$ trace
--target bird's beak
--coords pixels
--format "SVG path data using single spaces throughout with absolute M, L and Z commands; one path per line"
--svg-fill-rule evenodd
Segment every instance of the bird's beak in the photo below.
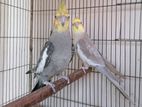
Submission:
M 66 17 L 62 17 L 61 20 L 62 27 L 63 26 L 64 26 L 66 21 Z
M 79 25 L 79 23 L 75 23 L 76 28 L 78 29 Z

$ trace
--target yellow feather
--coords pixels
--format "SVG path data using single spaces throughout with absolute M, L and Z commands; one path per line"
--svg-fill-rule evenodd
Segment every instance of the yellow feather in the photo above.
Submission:
M 55 19 L 54 22 L 54 27 L 56 31 L 60 32 L 64 32 L 68 30 L 69 30 L 69 20 L 66 21 L 63 27 L 61 23 L 59 20 Z
M 82 21 L 78 18 L 74 18 L 72 22 L 72 24 L 79 23 Z
M 80 19 L 78 18 L 74 18 L 72 22 L 72 26 L 73 32 L 78 33 L 80 33 L 85 32 L 84 27 Z M 74 24 L 77 24 L 78 23 L 78 27 Z
M 53 24 L 56 31 L 60 32 L 64 32 L 68 30 L 69 30 L 69 17 L 68 19 L 69 15 L 69 14 L 65 4 L 65 2 L 66 1 L 62 0 L 61 3 L 58 8 L 56 12 L 56 17 L 58 18 L 55 18 Z M 62 26 L 61 20 L 58 19 L 63 16 L 64 16 L 67 18 L 67 19 L 63 27 L 63 24 Z
M 68 11 L 66 7 L 65 2 L 66 1 L 62 0 L 60 5 L 59 6 L 59 7 L 56 12 L 56 16 L 67 16 L 68 18 L 69 14 Z

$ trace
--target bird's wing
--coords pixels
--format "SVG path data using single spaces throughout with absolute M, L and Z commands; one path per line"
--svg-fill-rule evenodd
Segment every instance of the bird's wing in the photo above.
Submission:
M 102 54 L 98 51 L 101 56 L 103 59 L 107 68 L 114 74 L 121 76 L 120 77 L 124 79 L 125 78 L 123 74 L 121 72 L 117 71 L 115 67 L 113 66 L 115 65 L 113 65 L 104 58 Z
M 84 38 L 81 38 L 77 44 L 77 47 L 78 53 L 80 57 L 83 61 L 84 62 L 86 63 L 92 67 L 100 67 L 105 68 L 106 66 L 107 70 L 102 70 L 98 72 L 100 72 L 108 77 L 113 79 L 118 82 L 120 81 L 120 79 L 114 75 L 112 73 L 107 67 L 103 58 L 99 52 L 95 47 L 95 46 L 91 40 L 87 37 L 82 37 Z
M 48 65 L 50 62 L 52 54 L 54 50 L 54 46 L 52 42 L 48 41 L 47 41 L 44 46 L 40 54 L 40 57 L 38 61 L 35 69 L 36 69 L 36 73 L 39 73 L 37 71 L 38 69 L 43 69 L 48 66 Z M 41 68 L 41 66 L 42 66 L 42 67 Z M 42 71 L 43 70 L 41 70 L 41 71 Z
M 77 42 L 78 53 L 81 58 L 84 62 L 87 62 L 90 66 L 95 67 L 96 67 L 96 69 L 108 78 L 120 91 L 128 100 L 129 98 L 128 94 L 122 89 L 122 88 L 119 84 L 119 78 L 118 78 L 111 73 L 109 69 L 105 66 L 105 63 L 102 57 L 99 52 L 95 47 L 91 41 L 90 39 L 89 41 L 89 39 L 85 37 L 85 38 L 80 39 L 78 43 Z
M 52 54 L 54 50 L 54 46 L 53 43 L 48 41 L 47 46 L 47 52 L 46 52 L 48 56 L 46 60 L 46 62 L 44 68 L 47 67 L 51 59 Z
M 109 68 L 111 72 L 119 76 L 120 78 L 125 79 L 125 77 L 121 72 L 117 71 L 114 65 L 113 65 L 105 59 L 104 59 L 107 67 Z
M 79 40 L 77 44 L 77 51 L 82 60 L 86 62 L 91 66 L 97 66 L 98 65 L 105 66 L 105 64 L 101 56 L 98 51 L 94 46 L 94 45 L 91 40 L 87 37 L 84 36 L 84 37 Z
M 39 58 L 36 66 L 32 69 L 26 72 L 26 74 L 35 73 L 35 76 L 33 77 L 36 77 L 36 73 L 40 73 L 39 70 L 41 71 L 46 67 L 47 67 L 50 61 L 52 54 L 54 50 L 54 45 L 51 43 L 53 42 L 47 41 L 44 46 L 40 53 L 40 58 Z

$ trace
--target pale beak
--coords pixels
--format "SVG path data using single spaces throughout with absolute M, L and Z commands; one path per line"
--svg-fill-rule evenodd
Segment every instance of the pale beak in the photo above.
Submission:
M 61 17 L 61 22 L 62 26 L 64 26 L 66 21 L 66 17 Z
M 79 23 L 75 23 L 76 28 L 78 29 L 79 25 Z

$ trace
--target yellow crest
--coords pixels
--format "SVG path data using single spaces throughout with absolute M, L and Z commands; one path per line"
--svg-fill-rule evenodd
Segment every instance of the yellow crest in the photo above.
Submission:
M 69 16 L 69 14 L 65 4 L 65 2 L 66 1 L 62 0 L 61 3 L 58 8 L 56 12 L 56 16 Z
M 72 26 L 73 32 L 77 32 L 76 33 L 78 32 L 79 33 L 85 32 L 84 27 L 81 20 L 78 18 L 74 18 L 72 22 Z
M 72 24 L 79 23 L 82 21 L 78 18 L 74 18 L 72 22 Z

